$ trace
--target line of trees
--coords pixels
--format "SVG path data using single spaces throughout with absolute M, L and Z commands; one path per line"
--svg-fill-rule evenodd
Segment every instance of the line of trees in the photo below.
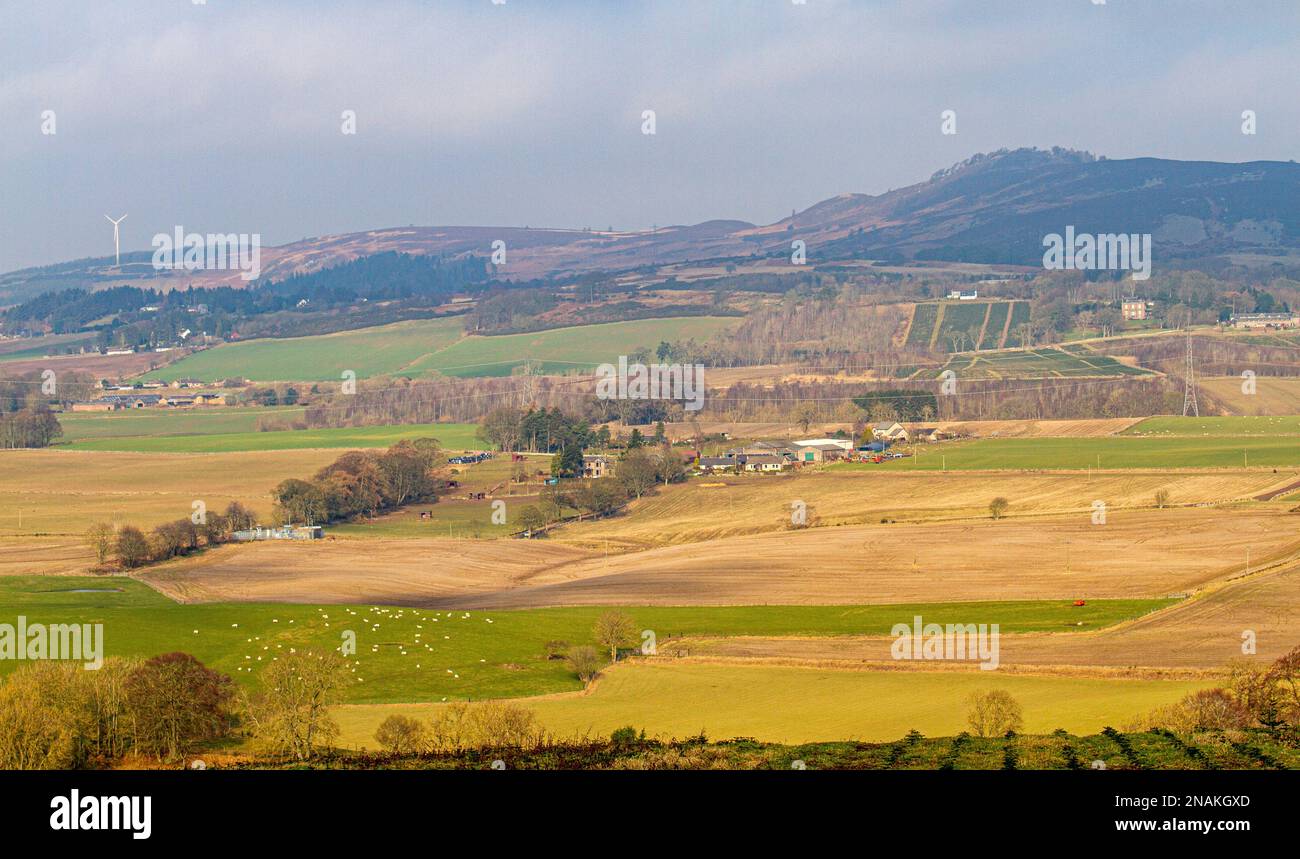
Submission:
M 292 478 L 281 482 L 273 492 L 278 519 L 287 523 L 323 524 L 351 519 L 362 515 L 371 516 L 411 503 L 436 501 L 438 493 L 446 487 L 446 482 L 435 475 L 434 470 L 443 460 L 440 443 L 431 437 L 399 441 L 384 451 L 351 451 L 342 455 L 308 480 Z
M 82 373 L 66 373 L 55 376 L 49 371 L 20 374 L 0 381 L 0 449 L 47 447 L 64 432 L 51 406 L 89 397 L 94 390 L 94 381 L 89 375 Z
M 0 448 L 6 449 L 47 447 L 56 439 L 63 435 L 62 426 L 53 412 L 45 404 L 32 409 L 28 409 L 12 412 L 0 412 Z
M 193 746 L 226 736 L 235 724 L 233 683 L 229 677 L 208 668 L 188 653 L 169 653 L 146 659 L 111 657 L 96 671 L 87 671 L 78 663 L 44 660 L 20 667 L 0 685 L 0 769 L 69 769 L 106 766 L 130 753 L 173 761 Z
M 85 671 L 79 663 L 43 660 L 22 666 L 0 684 L 0 769 L 71 769 L 109 767 L 132 754 L 172 762 L 197 748 L 235 736 L 245 736 L 260 753 L 302 761 L 321 753 L 338 737 L 339 729 L 328 710 L 340 701 L 352 679 L 347 662 L 338 652 L 299 650 L 282 655 L 263 669 L 259 687 L 252 692 L 239 692 L 229 676 L 207 667 L 190 654 L 175 652 L 146 659 L 109 657 L 98 671 Z
M 306 425 L 313 428 L 450 422 L 475 422 L 497 408 L 564 408 L 578 413 L 587 401 L 594 401 L 594 383 L 589 379 L 561 379 L 549 376 L 529 375 L 522 366 L 519 373 L 508 377 L 411 379 L 382 377 L 360 381 L 354 394 L 333 393 L 313 397 L 303 416 Z
M 98 567 L 104 568 L 111 560 L 121 569 L 133 569 L 188 554 L 206 546 L 215 546 L 229 541 L 235 531 L 249 529 L 256 525 L 256 516 L 238 501 L 231 501 L 223 512 L 196 512 L 189 517 L 159 524 L 148 533 L 134 525 L 126 524 L 115 527 L 105 522 L 94 523 L 83 533 L 83 543 L 94 553 Z
M 1254 728 L 1276 729 L 1287 728 L 1293 731 L 1300 727 L 1300 647 L 1296 647 L 1270 664 L 1265 665 L 1239 658 L 1229 666 L 1226 685 L 1192 692 L 1175 704 L 1160 708 L 1126 726 L 1128 730 L 1145 730 L 1161 728 L 1184 734 L 1202 730 L 1238 730 Z

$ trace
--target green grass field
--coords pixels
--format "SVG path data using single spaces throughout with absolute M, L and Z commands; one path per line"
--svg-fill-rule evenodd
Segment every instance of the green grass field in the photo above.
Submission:
M 984 302 L 953 302 L 943 302 L 938 328 L 936 347 L 943 350 L 959 351 L 976 348 L 991 304 Z
M 1189 436 L 1157 437 L 1114 436 L 1095 438 L 1035 438 L 981 439 L 917 448 L 919 455 L 880 464 L 860 463 L 837 463 L 827 467 L 832 469 L 949 470 L 1050 470 L 1200 468 L 1279 467 L 1300 466 L 1300 445 L 1295 438 L 1280 436 L 1243 437 Z
M 179 378 L 196 378 L 205 381 L 215 381 L 227 378 L 245 378 L 255 381 L 340 381 L 345 370 L 351 370 L 360 378 L 398 372 L 421 357 L 450 345 L 462 336 L 463 319 L 455 318 L 415 320 L 330 334 L 297 338 L 262 339 L 228 343 L 190 355 L 164 368 L 146 374 L 140 378 L 168 381 Z
M 291 422 L 302 417 L 305 408 L 290 406 L 266 407 L 222 407 L 215 406 L 187 409 L 143 409 L 112 412 L 69 412 L 58 415 L 64 434 L 59 443 L 70 444 L 93 439 L 226 434 L 255 432 L 259 420 Z
M 939 304 L 931 302 L 916 304 L 906 340 L 906 345 L 921 348 L 929 348 L 934 334 L 934 327 L 937 320 Z
M 1140 436 L 1227 437 L 1254 436 L 1291 437 L 1300 445 L 1300 416 L 1232 416 L 1194 417 L 1168 416 L 1148 418 L 1124 431 L 1123 435 Z
M 0 578 L 0 622 L 13 623 L 21 613 L 32 623 L 104 623 L 105 655 L 152 655 L 181 649 L 246 684 L 253 684 L 259 667 L 292 648 L 337 648 L 346 629 L 356 633 L 356 685 L 346 694 L 349 701 L 361 703 L 523 696 L 575 690 L 580 686 L 561 660 L 546 660 L 543 645 L 552 639 L 591 645 L 593 623 L 606 607 L 571 607 L 508 611 L 445 612 L 407 608 L 236 603 L 175 604 L 139 582 L 121 577 L 14 577 Z M 888 634 L 892 625 L 922 615 L 928 623 L 968 622 L 973 616 L 1001 624 L 1001 632 L 1094 629 L 1157 610 L 1170 600 L 1100 601 L 1076 608 L 1063 601 L 868 606 L 624 607 L 639 629 L 653 630 L 661 647 L 679 635 L 817 635 Z M 0 661 L 0 674 L 13 670 L 19 662 Z
M 615 363 L 620 355 L 626 355 L 640 347 L 655 348 L 660 342 L 691 338 L 706 339 L 736 321 L 730 317 L 682 317 L 667 319 L 652 319 L 555 329 L 525 334 L 465 338 L 447 348 L 420 359 L 408 368 L 413 373 L 436 371 L 452 376 L 506 376 L 527 359 L 535 361 L 543 373 L 560 373 L 572 370 L 589 370 L 602 363 Z
M 625 664 L 607 672 L 590 693 L 517 702 L 535 713 L 540 724 L 563 738 L 578 735 L 607 736 L 615 729 L 629 725 L 660 738 L 683 738 L 703 733 L 711 738 L 751 737 L 761 741 L 791 743 L 852 739 L 875 742 L 895 740 L 914 728 L 928 735 L 951 736 L 970 728 L 966 721 L 970 695 L 993 689 L 1007 690 L 1022 705 L 1026 733 L 1048 733 L 1060 727 L 1074 733 L 1092 733 L 1108 725 L 1119 725 L 1210 684 L 1204 681 L 1124 679 L 1021 675 L 992 672 L 826 670 L 801 667 L 658 663 Z M 377 748 L 373 733 L 383 719 L 394 712 L 426 719 L 436 713 L 436 705 L 337 707 L 333 713 L 341 728 L 340 746 Z
M 977 348 L 993 349 L 1002 347 L 1002 337 L 1011 308 L 1011 302 L 994 302 L 989 308 L 984 334 Z
M 344 371 L 351 370 L 359 378 L 397 374 L 421 375 L 436 372 L 454 376 L 505 376 L 527 360 L 537 361 L 544 373 L 590 368 L 642 347 L 655 348 L 660 342 L 689 338 L 704 339 L 737 320 L 730 317 L 678 317 L 555 329 L 528 334 L 464 337 L 460 318 L 409 321 L 319 336 L 254 340 L 224 344 L 189 356 L 140 378 L 168 380 L 186 377 L 212 381 L 228 378 L 245 378 L 255 381 L 339 381 Z
M 289 450 L 319 448 L 356 448 L 385 447 L 404 439 L 422 437 L 436 437 L 448 450 L 475 450 L 483 448 L 483 443 L 476 438 L 477 425 L 448 423 L 332 428 L 262 432 L 217 433 L 206 435 L 139 436 L 89 438 L 67 445 L 70 449 L 142 452 L 214 453 L 260 450 Z

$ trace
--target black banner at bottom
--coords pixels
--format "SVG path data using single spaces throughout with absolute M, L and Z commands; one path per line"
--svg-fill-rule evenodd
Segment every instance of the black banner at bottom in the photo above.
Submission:
M 1289 772 L 938 772 L 873 771 L 689 772 L 377 771 L 206 771 L 0 772 L 6 834 L 48 843 L 103 844 L 130 851 L 236 837 L 241 843 L 271 846 L 378 846 L 400 830 L 417 829 L 429 835 L 485 833 L 495 845 L 545 843 L 561 833 L 629 824 L 636 847 L 681 846 L 681 825 L 704 826 L 734 845 L 738 826 L 763 839 L 775 827 L 798 827 L 807 838 L 819 828 L 944 841 L 996 837 L 1004 844 L 1040 843 L 1044 829 L 1057 832 L 1063 843 L 1162 838 L 1181 844 L 1195 837 L 1223 844 L 1257 835 L 1279 838 L 1294 832 L 1296 777 Z M 646 827 L 642 814 L 664 822 L 664 827 Z M 690 839 L 707 844 L 708 833 Z

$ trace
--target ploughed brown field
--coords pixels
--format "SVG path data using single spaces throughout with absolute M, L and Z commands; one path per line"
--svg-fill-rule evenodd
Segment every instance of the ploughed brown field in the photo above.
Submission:
M 365 602 L 467 608 L 499 608 L 586 604 L 691 605 L 885 603 L 933 601 L 1152 597 L 1187 593 L 1243 571 L 1247 548 L 1256 569 L 1300 552 L 1294 517 L 1281 506 L 1260 505 L 1250 509 L 1189 508 L 1111 513 L 1106 525 L 1092 525 L 1087 515 L 906 525 L 866 525 L 767 533 L 608 555 L 551 541 L 493 540 L 322 541 L 313 543 L 230 546 L 143 572 L 140 577 L 176 599 L 208 601 Z

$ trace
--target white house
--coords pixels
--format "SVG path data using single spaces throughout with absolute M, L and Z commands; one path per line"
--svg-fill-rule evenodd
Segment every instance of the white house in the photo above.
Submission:
M 875 438 L 887 440 L 892 442 L 896 441 L 909 442 L 909 436 L 908 431 L 899 423 L 893 422 L 891 423 L 882 423 L 873 427 L 872 431 Z

